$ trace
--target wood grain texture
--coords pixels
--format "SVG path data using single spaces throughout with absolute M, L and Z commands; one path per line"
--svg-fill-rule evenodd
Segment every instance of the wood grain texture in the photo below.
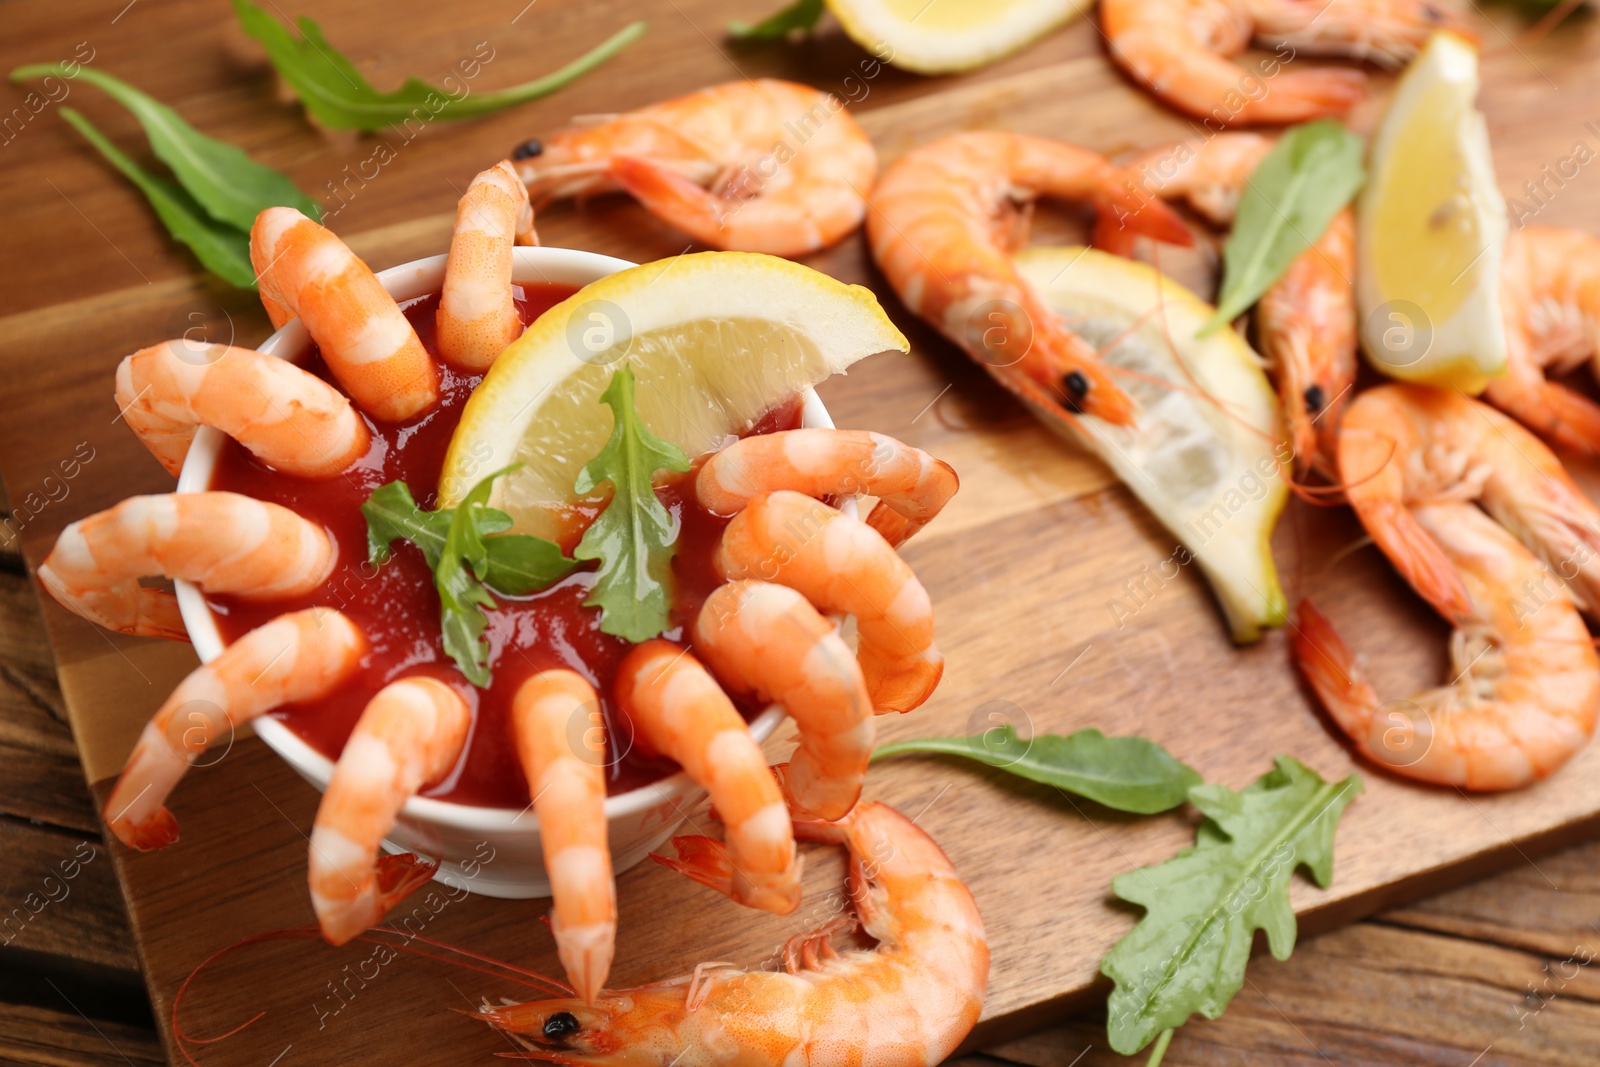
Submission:
M 1140 732 L 1166 744 L 1212 779 L 1242 787 L 1288 750 L 1332 778 L 1354 766 L 1290 670 L 1280 634 L 1249 650 L 1234 650 L 1197 574 L 1151 585 L 1144 575 L 1172 553 L 1172 540 L 1097 463 L 1059 446 L 959 354 L 885 298 L 914 345 L 911 357 L 873 359 L 821 390 L 838 423 L 892 432 L 953 462 L 965 486 L 946 515 L 906 551 L 934 597 L 950 669 L 938 695 L 914 716 L 884 724 L 885 738 L 970 731 L 998 712 L 1033 730 Z M 199 326 L 211 339 L 253 344 L 269 327 L 252 300 L 194 274 L 139 200 L 46 109 L 4 147 L 0 204 L 7 212 L 0 361 L 10 384 L 0 399 L 0 464 L 29 564 L 35 566 L 63 524 L 135 492 L 166 490 L 172 483 L 116 422 L 110 369 L 131 348 Z M 916 813 L 969 879 L 990 927 L 996 962 L 979 1042 L 1021 1031 L 1098 996 L 1095 963 L 1133 918 L 1106 901 L 1112 875 L 1169 854 L 1193 832 L 1184 815 L 1136 821 L 948 762 L 900 760 L 874 770 L 869 793 Z M 480 121 L 431 127 L 342 207 L 332 224 L 377 268 L 443 250 L 458 188 L 511 145 L 579 113 L 616 110 L 739 73 L 793 76 L 838 91 L 866 55 L 831 31 L 800 47 L 730 48 L 719 28 L 748 5 L 687 0 L 652 11 L 653 32 L 621 62 L 548 100 Z M 160 1020 L 179 981 L 213 950 L 263 929 L 309 921 L 303 850 L 317 796 L 257 742 L 243 739 L 223 762 L 191 777 L 174 801 L 184 839 L 160 856 L 113 850 Z M 364 952 L 287 941 L 224 962 L 185 1007 L 197 1032 L 216 1033 L 267 1007 L 250 1037 L 210 1050 L 210 1063 L 241 1061 L 295 1042 L 322 1061 L 349 1057 L 379 1038 L 424 1064 L 503 1050 L 497 1038 L 448 1010 L 515 991 L 405 956 L 346 999 L 333 992 Z M 10 11 L 0 54 L 10 64 L 63 57 L 88 38 L 100 65 L 175 104 L 199 127 L 234 140 L 316 193 L 372 152 L 378 138 L 324 137 L 271 97 L 270 82 L 215 2 L 201 18 L 182 5 L 145 0 L 117 18 L 121 3 L 98 4 L 68 27 L 44 6 Z M 1351 808 L 1339 840 L 1336 886 L 1325 893 L 1297 883 L 1294 900 L 1308 929 L 1327 928 L 1474 873 L 1512 864 L 1595 829 L 1600 800 L 1583 786 L 1600 768 L 1594 749 L 1549 783 L 1509 797 L 1477 798 L 1418 788 L 1364 767 L 1370 791 Z M 1189 128 L 1128 87 L 1106 64 L 1095 29 L 1085 22 L 977 75 L 932 81 L 883 70 L 857 110 L 887 158 L 951 128 L 997 127 L 1058 136 L 1113 152 L 1163 143 Z M 506 85 L 575 54 L 633 15 L 632 4 L 543 2 L 525 14 L 353 1 L 305 6 L 381 85 L 447 68 L 446 57 L 492 37 L 504 64 L 486 68 L 484 87 Z M 1292 509 L 1275 542 L 1286 577 L 1354 635 L 1385 692 L 1436 680 L 1443 667 L 1443 630 L 1369 549 L 1327 568 L 1360 534 L 1346 514 Z M 1583 23 L 1526 51 L 1508 44 L 1513 18 L 1485 24 L 1484 99 L 1504 189 L 1511 195 L 1587 137 L 1581 105 L 1600 87 L 1600 33 Z M 189 649 L 109 636 L 49 604 L 43 613 L 86 766 L 102 795 L 143 720 L 193 661 Z M 652 866 L 622 876 L 618 984 L 662 978 L 710 957 L 758 962 L 808 921 L 752 915 Z M 430 912 L 426 932 L 549 971 L 558 969 L 535 904 L 470 899 Z M 686 242 L 629 203 L 611 198 L 542 215 L 544 241 L 646 260 L 681 253 Z M 1574 225 L 1600 214 L 1600 189 L 1585 172 L 1558 191 L 1538 221 Z M 883 288 L 858 237 L 808 262 L 834 276 Z M 132 144 L 132 123 L 82 85 L 70 97 L 116 139 Z M 812 849 L 808 898 L 819 901 L 842 877 L 837 855 Z M 1040 212 L 1036 238 L 1070 239 L 1080 221 L 1072 212 Z M 1203 277 L 1204 257 L 1169 257 L 1162 264 Z M 1106 605 L 1118 597 L 1139 609 L 1119 621 Z M 1369 125 L 1382 100 L 1373 98 L 1355 120 Z
M 138 1067 L 167 1063 L 155 1034 L 147 1029 L 123 1023 L 93 1019 L 79 1012 L 0 1002 L 0 1062 L 28 1067 Z

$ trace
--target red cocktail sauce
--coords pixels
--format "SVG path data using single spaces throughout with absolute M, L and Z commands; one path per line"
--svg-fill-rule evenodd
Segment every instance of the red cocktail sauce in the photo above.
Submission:
M 380 424 L 368 419 L 374 439 L 368 455 L 340 476 L 317 480 L 289 476 L 264 466 L 234 441 L 225 442 L 211 486 L 278 503 L 327 528 L 336 543 L 339 561 L 329 581 L 308 597 L 263 602 L 222 595 L 207 598 L 228 643 L 280 614 L 312 605 L 337 607 L 365 632 L 371 646 L 354 677 L 319 702 L 284 707 L 272 714 L 318 751 L 336 759 L 367 701 L 386 684 L 405 675 L 433 675 L 457 688 L 475 711 L 465 754 L 452 771 L 423 795 L 466 804 L 523 809 L 530 799 L 510 734 L 510 702 L 520 682 L 539 670 L 566 666 L 591 680 L 600 695 L 609 738 L 627 743 L 626 732 L 610 729 L 617 712 L 612 695 L 614 675 L 630 644 L 600 631 L 598 610 L 582 606 L 594 579 L 588 565 L 544 591 L 522 599 L 498 598 L 499 606 L 489 610 L 492 681 L 487 689 L 476 689 L 462 677 L 442 648 L 438 600 L 431 574 L 417 548 L 397 542 L 391 559 L 375 571 L 367 562 L 366 523 L 359 509 L 373 490 L 394 479 L 405 480 L 421 506 L 432 509 L 444 455 L 466 400 L 481 378 L 444 369 L 440 406 L 409 424 Z M 675 580 L 670 638 L 678 638 L 718 582 L 710 559 L 727 521 L 705 511 L 693 500 L 692 472 L 657 485 L 659 498 L 682 522 L 673 568 Z M 613 794 L 640 787 L 676 771 L 674 763 L 629 752 L 608 760 L 608 791 Z M 574 292 L 563 286 L 524 286 L 517 303 L 526 323 Z M 404 309 L 424 344 L 433 352 L 435 296 L 410 301 Z M 797 398 L 769 412 L 750 432 L 762 433 L 799 426 L 801 405 Z M 323 378 L 330 377 L 315 348 L 301 364 Z M 582 534 L 582 524 L 562 544 L 569 554 Z M 747 718 L 757 709 L 740 705 Z

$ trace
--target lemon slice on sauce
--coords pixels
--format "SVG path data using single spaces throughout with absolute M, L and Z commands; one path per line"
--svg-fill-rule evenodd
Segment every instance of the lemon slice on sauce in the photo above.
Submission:
M 516 461 L 523 467 L 496 482 L 492 503 L 510 513 L 520 531 L 558 537 L 574 500 L 574 484 L 580 468 L 600 451 L 612 429 L 612 414 L 598 399 L 624 361 L 636 375 L 635 407 L 646 426 L 694 457 L 716 448 L 727 436 L 747 431 L 767 411 L 871 354 L 910 349 L 870 291 L 781 258 L 739 251 L 688 254 L 625 270 L 592 283 L 543 314 L 497 360 L 468 401 L 447 452 L 439 488 L 440 507 L 454 507 L 482 477 Z
M 1093 0 L 826 0 L 829 7 L 851 38 L 882 60 L 904 69 L 923 74 L 942 74 L 974 69 L 1019 49 L 1086 11 Z
M 1462 38 L 1440 31 L 1405 71 L 1372 143 L 1369 179 L 1357 202 L 1358 250 L 1356 282 L 1363 348 L 1375 368 L 1396 378 L 1478 393 L 1503 370 L 1506 356 L 1499 296 L 1501 254 L 1507 232 L 1506 206 L 1497 186 L 1484 118 L 1474 107 L 1479 81 L 1476 49 Z
M 1286 606 L 1270 548 L 1271 533 L 1287 499 L 1288 486 L 1279 463 L 1291 455 L 1282 431 L 1277 399 L 1255 353 L 1235 331 L 1222 329 L 1197 340 L 1196 333 L 1213 313 L 1213 307 L 1146 264 L 1096 250 L 1076 247 L 1033 247 L 1017 256 L 1017 266 L 1069 328 L 1102 351 L 1102 361 L 1134 373 L 1118 375 L 1119 383 L 1140 406 L 1135 427 L 1121 427 L 1082 415 L 1077 427 L 1040 408 L 1035 412 L 1048 426 L 1097 455 L 1184 545 L 1163 564 L 1168 579 L 1192 559 L 1204 571 L 1225 613 L 1235 642 L 1252 642 L 1285 620 Z M 1139 608 L 1137 600 L 1123 604 L 1131 616 Z

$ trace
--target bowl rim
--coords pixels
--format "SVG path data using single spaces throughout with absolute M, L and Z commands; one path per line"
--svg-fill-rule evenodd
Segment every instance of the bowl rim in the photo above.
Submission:
M 513 283 L 544 282 L 582 286 L 638 264 L 615 257 L 574 249 L 535 246 L 514 248 Z M 401 806 L 400 817 L 445 828 L 480 833 L 538 833 L 539 823 L 532 811 L 464 804 L 437 798 L 412 796 Z M 335 763 L 268 713 L 251 721 L 257 736 L 296 771 L 324 792 Z M 683 771 L 605 799 L 604 810 L 608 824 L 638 815 L 699 787 Z M 211 662 L 225 647 L 214 617 L 197 585 L 182 580 L 175 582 L 180 614 L 201 663 Z M 447 255 L 436 255 L 415 260 L 375 273 L 388 292 L 399 302 L 439 291 Z M 213 427 L 201 426 L 191 443 L 177 483 L 178 494 L 207 491 L 225 435 Z M 295 318 L 256 347 L 257 352 L 295 359 L 307 349 L 311 341 L 302 323 Z M 833 429 L 831 417 L 813 388 L 802 392 L 801 426 Z M 758 744 L 772 735 L 786 714 L 782 706 L 770 705 L 748 724 Z M 841 502 L 847 513 L 857 513 L 854 499 Z

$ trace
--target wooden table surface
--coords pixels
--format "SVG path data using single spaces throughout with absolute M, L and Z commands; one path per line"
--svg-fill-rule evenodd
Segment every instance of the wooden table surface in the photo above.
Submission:
M 1600 949 L 1600 844 L 1534 858 L 1496 878 L 1398 909 L 1302 944 L 1290 962 L 1254 961 L 1244 990 L 1221 1021 L 1190 1023 L 1174 1041 L 1167 1063 L 1600 1063 L 1600 986 L 1585 965 Z M 0 1035 L 0 1063 L 162 1062 L 116 885 L 66 722 L 32 586 L 14 543 L 0 551 L 0 923 Z M 594 75 L 552 99 L 479 121 L 431 128 L 373 176 L 351 180 L 372 150 L 363 140 L 311 132 L 294 107 L 264 104 L 266 78 L 231 25 L 227 4 L 110 0 L 63 8 L 41 4 L 0 6 L 0 63 L 61 60 L 86 41 L 102 68 L 131 77 L 205 129 L 220 130 L 333 206 L 348 195 L 334 226 L 391 248 L 435 249 L 461 175 L 564 115 L 615 108 L 617 67 Z M 0 326 L 92 297 L 173 307 L 170 334 L 228 319 L 248 302 L 208 282 L 196 287 L 189 254 L 170 244 L 138 196 L 86 150 L 50 109 L 1 135 Z M 498 87 L 570 59 L 541 51 L 545 41 L 598 41 L 644 5 L 626 0 L 512 2 L 454 23 L 422 0 L 305 2 L 293 7 L 312 14 L 381 86 L 410 73 L 442 78 L 439 55 L 469 55 L 489 24 L 508 70 L 494 69 Z M 739 73 L 839 82 L 864 56 L 833 29 L 798 47 L 730 48 L 720 32 L 728 17 L 753 15 L 776 0 L 664 0 L 652 6 L 654 55 L 694 57 L 652 68 L 651 81 L 677 92 Z M 989 106 L 1045 92 L 1046 81 L 1105 61 L 1096 29 L 1084 22 L 966 80 Z M 1116 1062 L 1097 1019 L 1074 1019 L 969 1058 L 1059 1067 Z M 74 86 L 71 100 L 121 144 L 135 143 L 135 125 L 91 89 Z M 913 101 L 923 81 L 888 70 L 870 85 L 873 107 Z M 659 230 L 595 250 L 642 258 L 640 245 L 676 252 L 675 236 Z M 1546 92 L 1532 63 L 1514 92 Z M 1553 43 L 1575 49 L 1594 29 L 1584 24 Z M 1094 142 L 1114 149 L 1119 132 L 1096 128 Z M 1577 223 L 1559 216 L 1582 197 L 1557 202 L 1549 221 Z M 6 89 L 4 110 L 23 100 L 20 90 Z M 706 55 L 721 55 L 727 69 L 708 70 Z M 555 216 L 554 244 L 572 217 Z

